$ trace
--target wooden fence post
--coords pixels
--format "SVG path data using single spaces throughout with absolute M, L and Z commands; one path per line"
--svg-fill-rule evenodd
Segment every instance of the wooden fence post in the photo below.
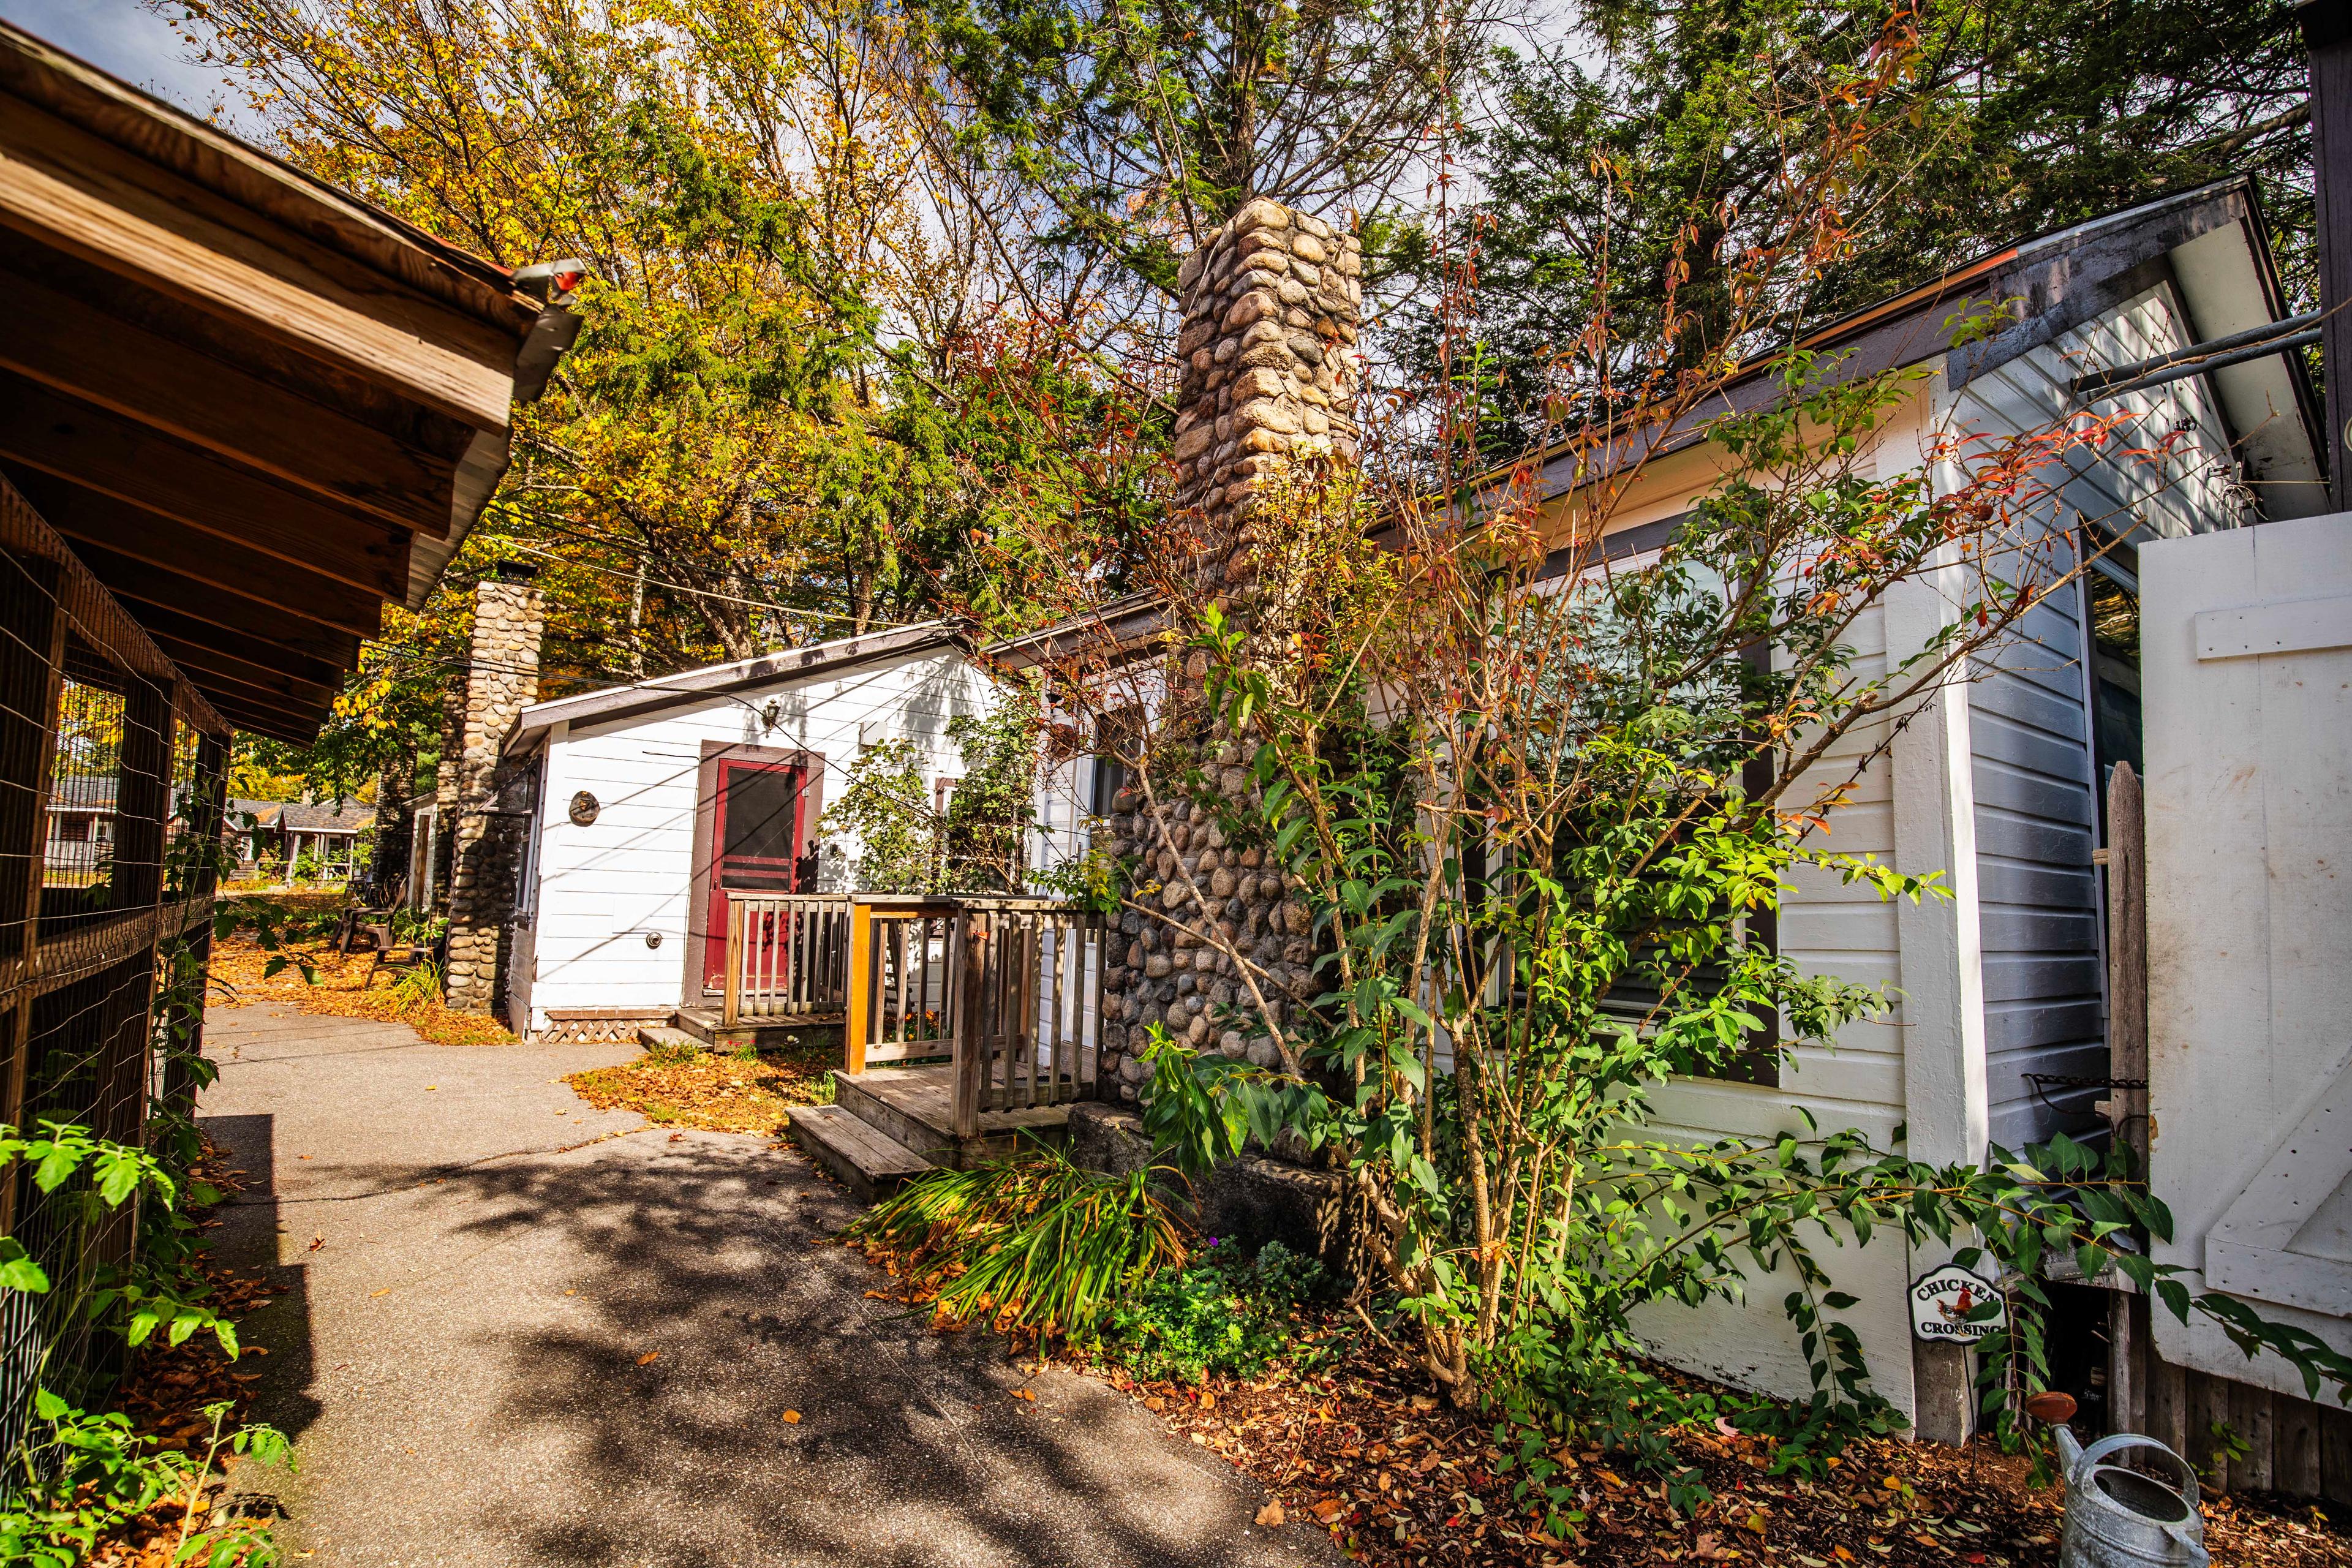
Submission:
M 2132 1150 L 2142 1176 L 2147 1174 L 2149 1147 L 2148 1044 L 2146 864 L 2142 791 L 2130 763 L 2117 763 L 2108 784 L 2107 915 L 2109 1088 L 2106 1104 L 2116 1141 Z M 2131 1296 L 2118 1290 L 2110 1304 L 2109 1423 L 2117 1431 L 2142 1431 L 2147 1413 L 2147 1382 L 2158 1362 L 2151 1332 L 2146 1347 L 2135 1347 L 2135 1329 L 2147 1318 L 2131 1311 Z
M 722 936 L 725 969 L 725 976 L 722 1026 L 730 1028 L 738 1024 L 740 1014 L 743 963 L 745 963 L 743 904 L 730 897 L 726 902 Z

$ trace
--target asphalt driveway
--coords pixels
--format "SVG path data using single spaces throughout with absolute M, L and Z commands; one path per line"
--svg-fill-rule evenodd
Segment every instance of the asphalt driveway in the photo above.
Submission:
M 404 1027 L 257 1005 L 210 1013 L 206 1041 L 223 1073 L 203 1105 L 206 1128 L 253 1177 L 219 1235 L 230 1258 L 271 1267 L 275 1299 L 246 1321 L 247 1342 L 266 1347 L 258 1414 L 295 1436 L 300 1473 L 247 1481 L 277 1489 L 289 1562 L 366 1568 L 475 1563 L 484 1568 L 765 1568 L 769 1565 L 1290 1564 L 1339 1562 L 1318 1530 L 1253 1526 L 1265 1494 L 1119 1394 L 1050 1368 L 1032 1378 L 988 1341 L 935 1334 L 873 1289 L 880 1282 L 856 1254 L 827 1240 L 855 1210 L 796 1154 L 753 1137 L 654 1129 L 633 1113 L 591 1110 L 560 1079 L 635 1054 L 618 1046 L 432 1047 Z

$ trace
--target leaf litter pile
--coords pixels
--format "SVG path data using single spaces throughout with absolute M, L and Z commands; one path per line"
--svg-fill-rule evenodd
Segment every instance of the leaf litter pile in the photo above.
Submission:
M 291 1003 L 303 1013 L 407 1023 L 430 1043 L 450 1046 L 512 1044 L 513 1035 L 493 1017 L 448 1010 L 437 996 L 415 997 L 398 989 L 399 971 L 377 968 L 373 952 L 339 953 L 327 940 L 289 942 L 274 953 L 265 951 L 241 931 L 216 945 L 209 970 L 215 987 L 215 1003 L 236 1005 L 263 1000 Z M 290 961 L 274 975 L 266 973 L 273 956 Z M 301 965 L 308 965 L 316 983 L 305 979 Z
M 1336 1324 L 1329 1331 L 1340 1352 L 1321 1372 L 1200 1388 L 1137 1382 L 1111 1368 L 1108 1378 L 1197 1444 L 1228 1459 L 1274 1494 L 1259 1523 L 1327 1529 L 1350 1559 L 1401 1568 L 1444 1564 L 1617 1567 L 1673 1563 L 1775 1564 L 1801 1568 L 1873 1568 L 1876 1564 L 1954 1564 L 1970 1568 L 2055 1568 L 2063 1518 L 2060 1491 L 2029 1487 L 2023 1460 L 1979 1445 L 1966 1450 L 1877 1439 L 1853 1445 L 1821 1482 L 1769 1474 L 1773 1440 L 1718 1427 L 1675 1434 L 1677 1457 L 1702 1468 L 1713 1498 L 1688 1516 L 1669 1506 L 1662 1485 L 1594 1447 L 1568 1445 L 1553 1454 L 1585 1517 L 1567 1538 L 1546 1533 L 1538 1512 L 1513 1494 L 1523 1473 L 1505 1466 L 1493 1425 L 1440 1405 L 1423 1373 L 1401 1356 Z M 2206 1542 L 2216 1563 L 2301 1568 L 2352 1564 L 2352 1538 L 2308 1503 L 2208 1497 Z
M 245 1344 L 243 1366 L 232 1362 L 208 1331 L 172 1348 L 160 1334 L 134 1351 L 110 1407 L 131 1416 L 133 1432 L 151 1440 L 157 1449 L 178 1450 L 200 1461 L 215 1430 L 204 1408 L 218 1402 L 232 1405 L 220 1428 L 224 1436 L 247 1421 L 265 1348 Z M 100 1543 L 88 1561 L 93 1568 L 167 1568 L 181 1530 L 183 1500 L 166 1500 Z M 242 1276 L 207 1261 L 203 1269 L 213 1292 L 209 1304 L 233 1320 L 270 1303 L 275 1293 L 264 1279 Z M 194 1179 L 209 1183 L 226 1197 L 244 1189 L 247 1171 L 223 1168 L 218 1152 L 207 1146 L 193 1172 Z M 195 1505 L 208 1513 L 228 1501 L 235 1468 L 246 1462 L 223 1449 L 207 1488 Z M 199 1224 L 208 1231 L 222 1223 L 197 1215 Z
M 830 1099 L 829 1071 L 838 1061 L 837 1042 L 823 1033 L 812 1032 L 751 1055 L 677 1046 L 656 1046 L 628 1063 L 572 1074 L 565 1081 L 598 1110 L 633 1110 L 659 1125 L 772 1135 L 782 1128 L 789 1108 Z

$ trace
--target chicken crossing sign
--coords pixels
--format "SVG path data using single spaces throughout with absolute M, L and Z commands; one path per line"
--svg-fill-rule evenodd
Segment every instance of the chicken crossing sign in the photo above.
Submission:
M 2005 1302 L 1993 1283 L 1958 1264 L 1948 1264 L 1921 1276 L 1910 1288 L 1909 1295 L 1915 1336 L 1921 1340 L 1971 1344 L 2007 1326 Z M 1980 1310 L 1988 1300 L 1994 1304 L 1991 1314 L 1971 1320 L 1971 1314 Z

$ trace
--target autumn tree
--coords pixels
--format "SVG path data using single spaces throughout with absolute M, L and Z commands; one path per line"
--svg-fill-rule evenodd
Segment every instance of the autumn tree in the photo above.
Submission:
M 922 37 L 936 73 L 936 100 L 951 136 L 1038 195 L 1048 216 L 1044 236 L 1073 268 L 1111 261 L 1133 285 L 1171 296 L 1182 257 L 1249 198 L 1264 195 L 1316 214 L 1387 222 L 1400 196 L 1414 197 L 1430 136 L 1507 11 L 1496 0 L 1349 0 L 1303 7 L 1260 0 L 921 0 Z
M 290 158 L 504 265 L 573 257 L 585 263 L 584 330 L 543 400 L 522 413 L 509 475 L 450 574 L 453 601 L 488 561 L 514 554 L 538 564 L 549 601 L 548 686 L 634 679 L 934 616 L 949 602 L 1018 620 L 1020 602 L 971 581 L 967 564 L 1012 508 L 1049 507 L 1117 527 L 1147 489 L 1152 431 L 1118 411 L 1131 386 L 1070 345 L 1066 322 L 1024 311 L 1002 278 L 1024 259 L 989 249 L 960 203 L 991 198 L 988 174 L 941 169 L 910 106 L 906 26 L 888 8 L 845 0 L 783 5 L 697 0 L 452 7 L 418 0 L 225 0 L 188 17 L 192 34 L 257 85 L 256 102 Z M 384 667 L 446 679 L 455 603 L 398 626 Z
M 1479 331 L 1500 370 L 1493 450 L 1507 450 L 1541 422 L 1547 349 L 1563 351 L 1604 298 L 1618 321 L 1656 321 L 1671 299 L 1675 321 L 1660 326 L 1691 363 L 1725 344 L 1731 271 L 1792 166 L 1817 149 L 1835 110 L 1833 72 L 1853 68 L 1877 45 L 1878 12 L 1816 0 L 1594 0 L 1578 9 L 1568 39 L 1547 48 L 1498 55 L 1465 160 L 1480 182 Z M 2307 72 L 2291 5 L 2280 0 L 2229 7 L 2189 0 L 2069 0 L 2014 8 L 1971 0 L 1929 0 L 1910 9 L 1920 47 L 1847 211 L 1850 245 L 1779 305 L 1772 321 L 1781 335 L 1890 294 L 2000 245 L 2213 180 L 2250 172 L 2260 180 L 2291 282 L 2309 247 Z M 1439 330 L 1424 318 L 1412 356 L 1424 370 L 1433 362 Z

